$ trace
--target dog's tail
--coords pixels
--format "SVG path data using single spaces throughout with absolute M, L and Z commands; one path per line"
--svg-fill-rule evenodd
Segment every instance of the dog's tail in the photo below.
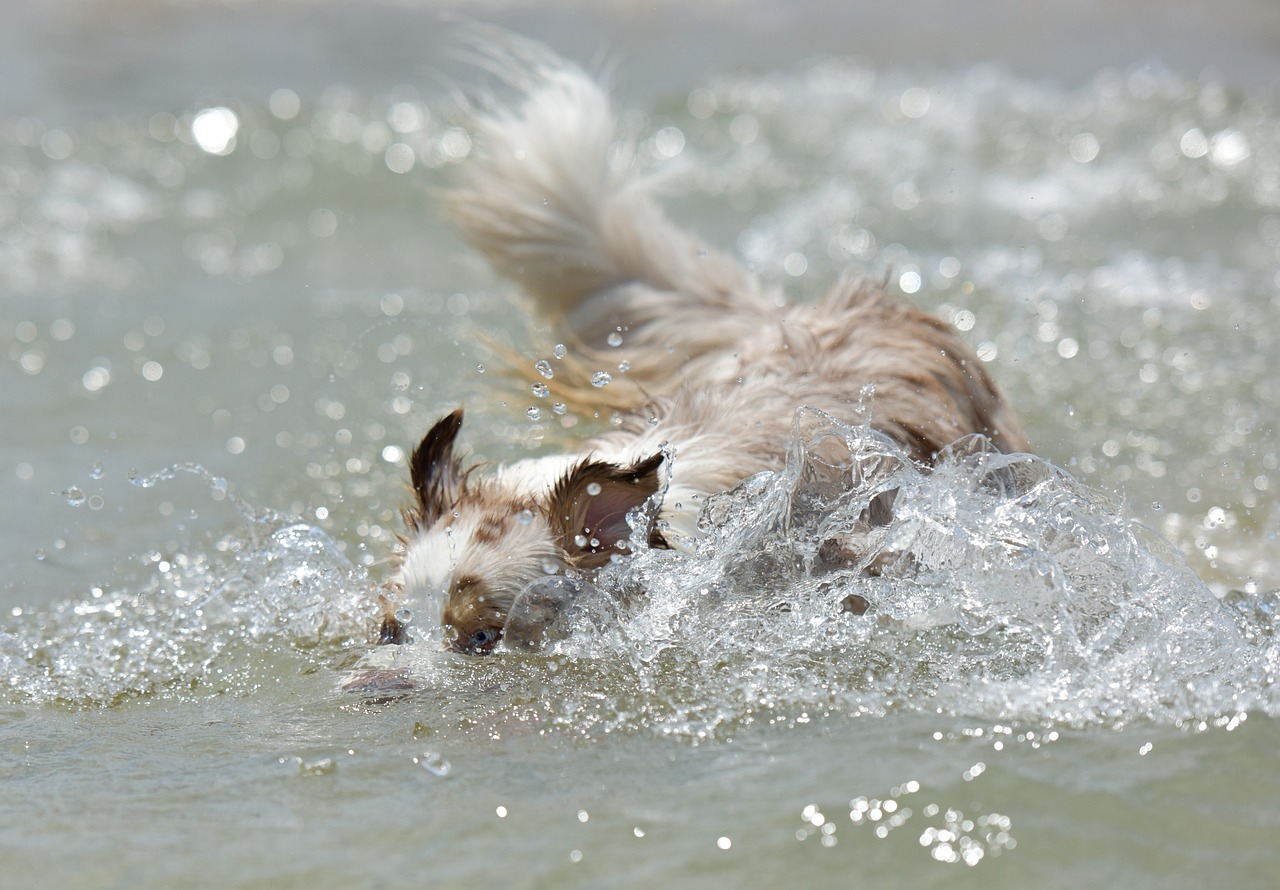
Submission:
M 666 361 L 690 361 L 738 341 L 780 303 L 751 273 L 725 254 L 709 248 L 672 224 L 653 201 L 654 183 L 630 170 L 631 153 L 621 138 L 614 110 L 602 87 L 582 71 L 554 60 L 523 76 L 523 100 L 513 108 L 484 111 L 474 118 L 475 153 L 464 167 L 461 184 L 449 194 L 449 205 L 466 238 L 503 274 L 517 281 L 535 300 L 545 316 L 566 321 L 585 346 L 617 355 L 604 347 L 624 336 L 629 357 L 661 354 Z M 642 384 L 646 375 L 642 357 L 630 373 Z

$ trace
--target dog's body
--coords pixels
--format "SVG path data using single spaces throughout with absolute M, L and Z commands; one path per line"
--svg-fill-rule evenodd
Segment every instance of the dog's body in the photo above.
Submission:
M 620 415 L 620 423 L 568 454 L 523 461 L 485 473 L 464 471 L 452 454 L 462 411 L 447 416 L 429 432 L 411 459 L 411 473 L 417 501 L 410 511 L 400 568 L 389 584 L 391 605 L 439 603 L 455 649 L 485 653 L 497 642 L 520 592 L 549 575 L 587 577 L 638 540 L 662 548 L 697 536 L 696 519 L 705 499 L 760 471 L 780 468 L 797 407 L 810 405 L 852 425 L 863 421 L 868 400 L 871 426 L 895 440 L 917 461 L 927 465 L 941 448 L 968 433 L 984 434 L 1001 451 L 1026 450 L 1019 426 L 971 349 L 942 323 L 866 284 L 844 281 L 818 303 L 789 305 L 740 265 L 673 226 L 655 206 L 649 185 L 609 163 L 619 132 L 607 97 L 585 73 L 550 64 L 532 76 L 519 109 L 485 114 L 476 123 L 478 151 L 449 203 L 464 233 L 500 272 L 519 282 L 545 316 L 564 325 L 579 357 L 556 371 L 560 384 Z M 615 368 L 622 361 L 628 372 L 604 390 L 590 385 L 589 370 Z M 382 638 L 400 639 L 401 625 L 388 613 Z

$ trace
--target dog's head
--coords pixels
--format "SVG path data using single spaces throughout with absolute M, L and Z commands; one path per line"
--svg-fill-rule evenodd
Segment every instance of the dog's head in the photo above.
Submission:
M 549 458 L 522 462 L 486 475 L 463 469 L 453 450 L 464 417 L 460 408 L 439 421 L 425 436 L 410 461 L 411 480 L 416 500 L 404 514 L 407 527 L 400 570 L 393 584 L 401 588 L 402 603 L 439 602 L 450 645 L 461 652 L 488 653 L 501 639 L 520 593 L 550 576 L 585 578 L 628 549 L 633 530 L 627 517 L 657 494 L 662 452 L 627 466 L 587 457 L 573 459 Z M 651 545 L 662 545 L 649 517 L 645 532 Z

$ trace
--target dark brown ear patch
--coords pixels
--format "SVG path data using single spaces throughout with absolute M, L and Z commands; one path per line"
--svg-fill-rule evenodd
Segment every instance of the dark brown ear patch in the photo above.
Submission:
M 413 453 L 410 463 L 411 482 L 418 499 L 418 509 L 411 517 L 419 527 L 430 527 L 458 500 L 464 477 L 459 463 L 453 455 L 453 445 L 462 424 L 463 412 L 460 407 L 437 422 L 425 436 Z
M 604 461 L 585 461 L 574 467 L 556 487 L 550 502 L 550 522 L 560 535 L 562 547 L 571 561 L 581 568 L 593 569 L 606 564 L 613 553 L 620 552 L 618 544 L 627 540 L 632 532 L 626 518 L 632 510 L 641 506 L 659 490 L 658 469 L 664 458 L 662 452 L 628 467 L 622 467 Z

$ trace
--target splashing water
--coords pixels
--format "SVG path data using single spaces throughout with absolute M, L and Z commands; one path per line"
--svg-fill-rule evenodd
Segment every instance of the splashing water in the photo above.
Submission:
M 141 558 L 148 576 L 133 586 L 117 590 L 94 586 L 86 598 L 66 600 L 48 611 L 16 614 L 14 624 L 0 631 L 0 667 L 8 683 L 0 699 L 106 704 L 139 695 L 205 695 L 231 691 L 248 692 L 271 680 L 279 671 L 298 671 L 310 662 L 325 663 L 347 647 L 364 642 L 373 619 L 374 599 L 368 577 L 342 554 L 333 540 L 318 527 L 257 510 L 228 492 L 226 482 L 196 465 L 180 465 L 132 481 L 147 489 L 182 474 L 193 474 L 207 482 L 211 495 L 233 501 L 243 517 L 243 523 L 208 546 L 170 554 L 154 552 Z
M 784 470 L 757 475 L 707 503 L 695 552 L 645 550 L 610 567 L 597 582 L 611 602 L 628 603 L 625 609 L 585 609 L 573 635 L 540 654 L 508 652 L 480 661 L 440 656 L 431 643 L 379 655 L 414 674 L 425 697 L 461 684 L 502 690 L 487 706 L 510 720 L 537 713 L 565 730 L 590 734 L 643 728 L 696 739 L 727 736 L 752 722 L 804 723 L 821 715 L 882 715 L 896 710 L 1066 724 L 1119 726 L 1139 719 L 1173 723 L 1251 709 L 1278 710 L 1272 687 L 1278 656 L 1267 596 L 1219 601 L 1167 543 L 1127 516 L 1121 505 L 1084 488 L 1070 474 L 1035 456 L 995 453 L 981 436 L 959 441 L 926 473 L 890 441 L 867 427 L 848 427 L 814 409 L 800 410 Z
M 696 738 L 725 735 L 754 722 L 805 723 L 817 715 L 877 715 L 899 710 L 1114 726 L 1141 719 L 1171 722 L 1254 709 L 1277 711 L 1272 684 L 1280 654 L 1275 641 L 1275 596 L 1215 598 L 1173 549 L 1113 504 L 1040 457 L 995 453 L 980 436 L 959 441 L 926 473 L 869 426 L 845 426 L 813 408 L 798 411 L 784 469 L 757 475 L 707 503 L 700 521 L 704 536 L 688 552 L 644 550 L 608 568 L 597 581 L 609 603 L 582 610 L 573 634 L 538 653 L 509 651 L 483 660 L 448 655 L 430 638 L 417 645 L 366 650 L 376 611 L 374 586 L 321 529 L 254 508 L 228 493 L 226 481 L 188 464 L 133 481 L 148 488 L 186 472 L 205 480 L 212 496 L 233 501 L 243 524 L 203 552 L 148 555 L 150 576 L 131 590 L 95 590 L 43 614 L 23 615 L 0 639 L 0 655 L 11 695 L 21 700 L 111 702 L 128 696 L 248 691 L 298 660 L 339 668 L 335 658 L 355 647 L 366 661 L 410 675 L 418 694 L 456 708 L 458 688 L 499 690 L 478 709 L 472 700 L 463 722 L 485 715 L 519 723 L 532 715 L 577 734 L 642 729 Z
M 422 696 L 517 723 L 538 718 L 569 732 L 648 730 L 697 738 L 756 722 L 801 723 L 822 714 L 881 714 L 895 710 L 1112 725 L 1143 719 L 1169 722 L 1255 708 L 1275 715 L 1275 594 L 1214 597 L 1178 553 L 1112 502 L 1044 459 L 990 453 L 977 440 L 959 444 L 925 474 L 874 432 L 804 412 L 783 471 L 754 477 L 706 506 L 704 540 L 693 552 L 647 551 L 611 569 L 599 583 L 628 607 L 539 653 L 509 652 L 482 661 L 442 654 L 429 643 L 377 650 L 376 659 L 409 667 Z M 1174 83 L 1136 71 L 1125 84 L 1102 75 L 1092 89 L 1065 96 L 985 69 L 924 86 L 847 63 L 829 63 L 788 78 L 715 84 L 709 114 L 680 112 L 689 185 L 731 210 L 737 252 L 767 274 L 820 278 L 852 262 L 900 268 L 902 290 L 928 289 L 967 308 L 941 307 L 961 330 L 972 330 L 984 360 L 1011 355 L 1032 373 L 1013 400 L 1020 405 L 1085 402 L 1099 368 L 1131 384 L 1105 413 L 1105 435 L 1071 417 L 1049 419 L 1086 476 L 1142 496 L 1144 474 L 1177 473 L 1184 489 L 1225 466 L 1247 481 L 1264 529 L 1275 454 L 1253 444 L 1270 395 L 1266 357 L 1274 353 L 1274 225 L 1275 157 L 1258 149 L 1276 117 L 1271 99 L 1231 107 L 1216 84 Z M 364 647 L 373 622 L 373 584 L 319 529 L 230 498 L 225 481 L 205 474 L 211 493 L 238 505 L 241 522 L 216 543 L 146 559 L 146 578 L 18 616 L 0 628 L 0 658 L 11 696 L 24 700 L 111 701 L 123 696 L 250 688 L 277 670 Z M 325 492 L 390 524 L 379 461 L 369 459 Z M 1228 199 L 1253 208 L 1211 232 L 1178 225 L 1159 238 L 1133 221 L 1213 210 Z M 1028 302 L 1040 322 L 1032 339 L 999 303 L 972 302 L 983 291 Z M 388 426 L 410 408 L 399 384 L 376 419 Z M 1170 507 L 1161 530 L 1188 542 L 1186 513 Z M 1163 258 L 1221 254 L 1231 273 Z M 147 488 L 200 468 L 187 465 L 136 481 Z M 132 212 L 145 221 L 166 205 L 150 192 Z M 1133 322 L 1127 305 L 1165 300 Z M 1195 534 L 1229 545 L 1225 524 Z M 24 280 L 45 280 L 38 267 L 14 261 Z M 213 175 L 206 158 L 191 157 L 191 175 Z M 94 393 L 108 381 L 94 368 L 83 387 Z M 534 368 L 549 381 L 553 366 L 543 359 Z M 85 493 L 72 486 L 64 496 L 75 506 Z

